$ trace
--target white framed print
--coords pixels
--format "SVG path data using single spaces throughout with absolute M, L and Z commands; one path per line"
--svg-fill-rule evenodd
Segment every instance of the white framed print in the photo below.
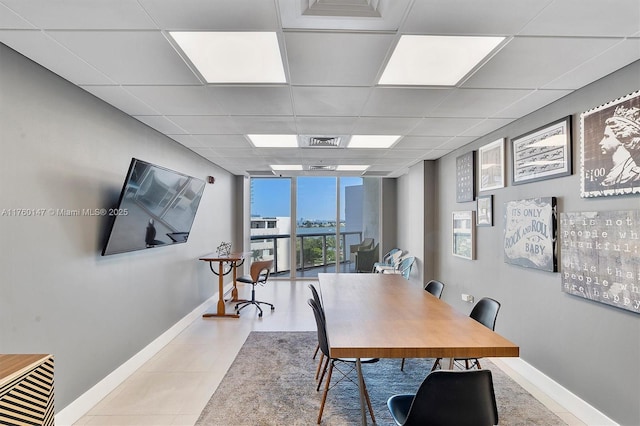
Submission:
M 478 151 L 478 178 L 479 192 L 484 191 L 501 188 L 505 187 L 505 138 L 502 138 L 480 147 Z

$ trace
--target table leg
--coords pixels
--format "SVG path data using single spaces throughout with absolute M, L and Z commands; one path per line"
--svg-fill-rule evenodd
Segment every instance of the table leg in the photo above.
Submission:
M 357 357 L 356 362 L 356 366 L 358 378 L 358 384 L 360 396 L 361 416 L 363 426 L 367 425 L 366 413 L 365 400 L 365 387 L 363 375 L 362 370 L 361 359 Z
M 219 279 L 219 299 L 217 305 L 217 313 L 207 313 L 203 314 L 203 317 L 224 317 L 239 318 L 239 315 L 235 313 L 231 314 L 232 313 L 228 314 L 224 311 L 226 310 L 224 298 L 224 284 L 223 261 L 218 262 L 219 266 L 219 271 L 218 275 Z

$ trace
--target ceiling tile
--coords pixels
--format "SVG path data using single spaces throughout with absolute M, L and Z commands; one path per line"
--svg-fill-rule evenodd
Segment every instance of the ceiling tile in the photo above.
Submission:
M 531 113 L 571 93 L 571 90 L 536 90 L 515 102 L 507 106 L 503 109 L 493 114 L 493 117 L 499 117 L 513 120 Z
M 199 115 L 179 116 L 173 115 L 166 117 L 169 119 L 181 128 L 192 134 L 238 134 L 237 127 L 231 118 L 223 116 L 213 116 Z
M 538 14 L 551 0 L 526 1 L 498 0 L 470 1 L 466 0 L 422 0 L 414 2 L 401 30 L 411 33 L 448 35 L 498 35 L 517 34 L 523 26 Z
M 456 89 L 453 93 L 444 100 L 431 114 L 432 117 L 465 117 L 486 118 L 495 116 L 497 112 L 502 110 L 533 92 L 531 90 L 511 89 Z
M 102 72 L 118 84 L 199 84 L 199 81 L 161 32 L 157 31 L 52 31 L 48 33 L 71 51 Z
M 163 115 L 159 111 L 132 94 L 126 87 L 110 85 L 108 86 L 80 86 L 85 90 L 126 113 L 133 116 L 138 115 Z
M 395 36 L 389 34 L 302 32 L 286 32 L 284 36 L 289 67 L 291 83 L 295 85 L 307 85 L 338 86 L 342 85 L 363 86 L 370 86 L 374 84 Z
M 561 88 L 572 89 L 578 89 L 615 71 L 640 59 L 640 38 L 626 38 L 605 51 L 599 55 L 593 57 L 547 84 L 544 88 L 555 89 Z
M 507 118 L 490 118 L 484 120 L 475 126 L 472 127 L 467 130 L 461 132 L 458 136 L 480 137 L 492 132 L 505 126 L 513 121 L 515 119 Z
M 49 29 L 155 29 L 158 28 L 141 7 L 136 0 L 58 0 L 54 1 L 48 0 L 1 0 L 4 4 L 20 15 L 27 17 L 28 21 L 40 28 Z
M 626 36 L 636 34 L 640 29 L 640 2 L 636 0 L 596 1 L 572 0 L 555 0 L 521 30 L 521 35 L 534 35 L 583 36 Z
M 274 31 L 279 29 L 277 10 L 273 1 L 237 0 L 182 0 L 178 1 L 170 0 L 139 0 L 140 3 L 158 25 L 162 28 L 168 30 L 205 30 L 228 31 Z
M 296 115 L 301 116 L 357 116 L 361 114 L 365 103 L 372 89 L 361 87 L 313 87 L 293 86 L 292 91 Z
M 0 41 L 13 49 L 74 84 L 114 84 L 115 82 L 104 74 L 90 65 L 44 33 L 40 31 L 6 31 L 0 30 Z
M 439 89 L 417 88 L 397 88 L 378 87 L 373 90 L 370 98 L 364 108 L 363 115 L 370 116 L 384 116 L 395 117 L 399 116 L 422 117 L 426 115 L 447 96 L 452 92 L 452 89 L 444 88 Z
M 375 135 L 379 134 L 384 135 L 401 135 L 409 133 L 421 120 L 420 118 L 408 118 L 370 117 L 360 117 L 355 123 L 353 130 L 353 134 L 366 134 Z
M 411 132 L 410 135 L 423 136 L 456 136 L 469 129 L 479 124 L 484 121 L 484 118 L 426 118 L 419 123 Z
M 247 134 L 297 134 L 294 117 L 285 116 L 233 116 L 229 119 L 234 123 L 234 127 L 238 130 L 234 133 Z M 214 133 L 221 133 L 219 132 L 211 132 Z
M 452 138 L 448 136 L 406 136 L 399 141 L 395 146 L 395 148 L 400 149 L 431 149 L 439 146 L 447 141 Z
M 614 39 L 541 37 L 517 37 L 513 39 L 475 73 L 466 80 L 462 86 L 466 88 L 512 88 L 533 89 L 540 88 L 590 59 L 600 54 L 615 45 L 619 40 Z
M 288 86 L 250 86 L 246 87 L 236 86 L 218 86 L 211 88 L 213 95 L 224 113 L 230 115 L 289 115 L 293 114 L 290 90 Z
M 138 120 L 152 128 L 162 133 L 175 135 L 176 134 L 187 134 L 188 132 L 181 128 L 171 121 L 165 117 L 161 116 L 134 116 L 134 118 Z
M 154 109 L 161 115 L 187 115 L 191 114 L 202 115 L 222 115 L 224 114 L 215 97 L 213 90 L 209 87 L 200 85 L 189 86 L 185 85 L 179 86 L 169 86 L 147 85 L 141 86 L 133 85 L 123 86 L 126 91 Z
M 0 29 L 35 29 L 36 27 L 21 17 L 16 13 L 7 7 L 0 3 Z
M 214 149 L 225 148 L 231 148 L 235 149 L 240 148 L 244 148 L 248 149 L 253 147 L 244 135 L 194 135 L 192 140 L 193 146 L 209 147 Z
M 357 117 L 296 117 L 296 125 L 298 133 L 301 134 L 321 136 L 325 136 L 347 134 L 351 134 L 355 124 L 358 119 Z

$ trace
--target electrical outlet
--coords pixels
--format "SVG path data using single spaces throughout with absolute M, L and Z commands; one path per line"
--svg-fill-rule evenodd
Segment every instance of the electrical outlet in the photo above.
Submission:
M 462 294 L 461 296 L 462 300 L 466 302 L 473 303 L 474 299 L 475 298 L 471 295 L 467 294 Z

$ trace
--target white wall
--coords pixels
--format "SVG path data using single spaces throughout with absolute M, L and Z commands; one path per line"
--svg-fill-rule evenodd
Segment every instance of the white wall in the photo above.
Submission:
M 410 281 L 422 286 L 424 285 L 423 269 L 424 255 L 423 235 L 425 234 L 424 221 L 425 214 L 424 205 L 425 190 L 423 177 L 425 168 L 424 162 L 420 162 L 409 169 L 408 173 L 398 178 L 397 189 L 397 215 L 398 219 L 397 234 L 397 246 L 403 250 L 408 251 L 410 256 L 416 256 L 416 261 L 412 269 L 410 277 Z
M 213 251 L 220 241 L 232 241 L 233 179 L 228 173 L 160 134 L 0 44 L 0 209 L 87 209 L 112 207 L 119 195 L 130 161 L 134 157 L 204 179 L 208 175 L 216 176 L 216 184 L 206 186 L 188 243 L 125 254 L 104 257 L 100 255 L 108 225 L 107 217 L 64 217 L 52 215 L 17 217 L 5 212 L 0 218 L 0 353 L 52 353 L 55 357 L 56 410 L 62 409 L 207 299 L 218 289 L 206 263 L 197 260 L 199 256 Z

